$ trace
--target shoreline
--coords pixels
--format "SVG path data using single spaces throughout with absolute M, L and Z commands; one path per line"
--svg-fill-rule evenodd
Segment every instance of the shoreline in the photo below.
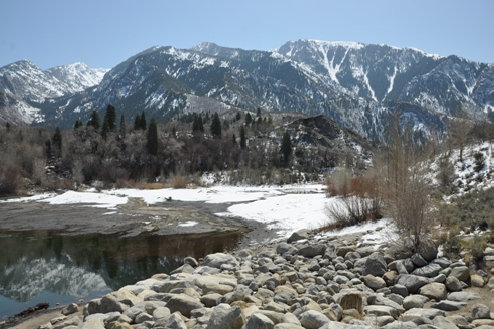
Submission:
M 494 313 L 486 313 L 494 310 L 494 301 L 491 297 L 494 290 L 493 268 L 488 277 L 481 277 L 482 272 L 468 269 L 462 261 L 453 262 L 443 257 L 436 258 L 437 248 L 428 247 L 423 253 L 398 258 L 406 249 L 395 250 L 396 244 L 374 242 L 363 239 L 367 235 L 377 234 L 379 230 L 337 235 L 318 234 L 302 232 L 293 235 L 290 239 L 253 246 L 224 253 L 211 254 L 201 260 L 187 259 L 182 266 L 170 274 L 155 274 L 149 278 L 124 287 L 79 306 L 76 313 L 67 318 L 58 316 L 61 309 L 53 310 L 54 319 L 49 319 L 60 328 L 96 328 L 113 327 L 138 329 L 155 325 L 167 327 L 173 323 L 181 323 L 177 328 L 223 328 L 220 324 L 235 323 L 234 328 L 264 328 L 259 322 L 269 328 L 340 328 L 344 329 L 367 328 L 416 328 L 425 323 L 441 327 L 456 325 L 494 325 Z M 45 317 L 32 316 L 29 323 L 50 328 Z M 39 328 L 28 326 L 25 320 L 12 327 L 18 329 Z M 487 315 L 478 316 L 478 308 Z

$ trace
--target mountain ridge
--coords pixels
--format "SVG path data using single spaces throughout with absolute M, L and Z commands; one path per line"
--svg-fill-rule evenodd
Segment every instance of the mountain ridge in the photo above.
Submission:
M 210 98 L 229 107 L 252 110 L 260 106 L 267 111 L 299 112 L 310 115 L 323 114 L 364 136 L 376 140 L 382 139 L 388 115 L 399 109 L 403 118 L 408 118 L 425 135 L 434 127 L 445 130 L 447 118 L 456 115 L 458 108 L 463 107 L 471 118 L 484 118 L 494 111 L 494 65 L 472 61 L 453 55 L 446 57 L 427 53 L 419 49 L 341 41 L 327 41 L 311 39 L 301 39 L 296 41 L 290 41 L 273 51 L 248 50 L 224 47 L 208 42 L 200 43 L 189 49 L 180 49 L 170 46 L 154 46 L 135 55 L 106 72 L 100 83 L 76 92 L 28 102 L 42 118 L 39 123 L 68 125 L 76 119 L 86 120 L 92 110 L 102 111 L 109 102 L 131 116 L 143 110 L 162 120 L 168 120 L 184 112 L 193 97 Z M 0 114 L 2 110 L 1 91 L 3 86 L 0 75 Z

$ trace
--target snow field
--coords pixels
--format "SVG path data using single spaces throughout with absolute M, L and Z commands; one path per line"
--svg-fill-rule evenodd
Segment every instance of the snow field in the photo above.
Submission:
M 139 198 L 148 204 L 154 204 L 165 202 L 168 198 L 179 201 L 187 201 L 202 202 L 214 204 L 223 203 L 230 204 L 225 213 L 216 213 L 217 216 L 230 217 L 237 217 L 266 224 L 268 229 L 277 230 L 280 238 L 287 237 L 296 231 L 303 229 L 316 229 L 326 225 L 331 222 L 327 211 L 327 207 L 341 207 L 341 199 L 336 197 L 329 198 L 324 194 L 325 186 L 320 184 L 305 184 L 303 185 L 271 186 L 217 186 L 205 188 L 189 189 L 174 189 L 170 188 L 150 190 L 126 189 L 105 190 L 98 192 L 94 189 L 83 192 L 69 191 L 58 195 L 46 193 L 30 197 L 5 200 L 0 202 L 46 202 L 50 204 L 78 204 L 113 210 L 119 205 L 127 203 L 130 198 Z M 189 227 L 198 224 L 190 221 L 178 225 L 182 227 Z M 378 227 L 364 225 L 359 228 L 367 231 Z M 108 215 L 116 213 L 109 210 Z

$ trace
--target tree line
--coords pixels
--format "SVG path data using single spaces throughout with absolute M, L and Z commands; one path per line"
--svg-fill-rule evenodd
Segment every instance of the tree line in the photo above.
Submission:
M 37 127 L 16 127 L 7 123 L 0 128 L 0 152 L 5 160 L 0 165 L 0 194 L 11 194 L 26 186 L 50 189 L 72 188 L 99 180 L 106 185 L 122 185 L 168 179 L 173 176 L 196 177 L 204 172 L 235 171 L 236 179 L 248 182 L 259 183 L 263 180 L 281 180 L 287 182 L 297 178 L 289 178 L 288 174 L 281 178 L 277 171 L 282 172 L 291 165 L 293 148 L 289 133 L 285 131 L 280 143 L 270 143 L 267 147 L 262 143 L 255 143 L 256 134 L 266 134 L 273 129 L 272 121 L 258 113 L 257 120 L 249 113 L 242 115 L 238 113 L 231 118 L 222 120 L 218 113 L 208 114 L 195 113 L 171 123 L 159 124 L 153 117 L 149 122 L 144 111 L 136 115 L 131 126 L 127 124 L 125 116 L 121 113 L 117 124 L 117 110 L 111 105 L 107 105 L 102 121 L 97 112 L 93 110 L 87 122 L 76 120 L 72 129 L 62 131 L 58 127 L 53 131 Z M 316 174 L 320 168 L 314 167 L 309 170 Z

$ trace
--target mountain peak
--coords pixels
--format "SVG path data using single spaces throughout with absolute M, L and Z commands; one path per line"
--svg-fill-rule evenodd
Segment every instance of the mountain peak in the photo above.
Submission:
M 17 61 L 6 65 L 0 68 L 0 69 L 7 70 L 29 69 L 41 70 L 35 63 L 31 61 L 26 59 L 22 59 L 22 60 Z

